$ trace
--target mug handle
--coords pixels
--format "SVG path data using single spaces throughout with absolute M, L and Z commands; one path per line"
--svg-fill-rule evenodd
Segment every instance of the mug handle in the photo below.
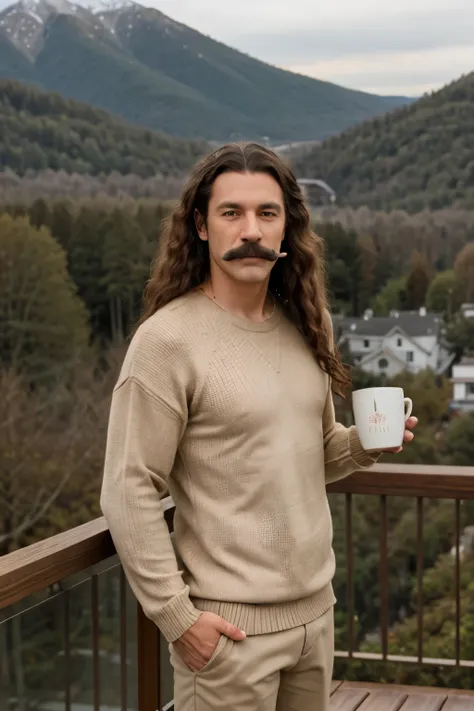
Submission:
M 407 397 L 404 398 L 405 412 L 405 423 L 411 415 L 413 407 L 413 403 L 411 399 Z

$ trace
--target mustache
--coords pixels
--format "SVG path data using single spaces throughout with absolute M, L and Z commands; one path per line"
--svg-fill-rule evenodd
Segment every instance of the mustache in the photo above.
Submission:
M 273 262 L 277 261 L 282 255 L 274 250 L 263 246 L 256 242 L 246 242 L 238 247 L 230 250 L 223 255 L 222 259 L 225 261 L 231 261 L 248 257 L 254 257 L 264 259 Z

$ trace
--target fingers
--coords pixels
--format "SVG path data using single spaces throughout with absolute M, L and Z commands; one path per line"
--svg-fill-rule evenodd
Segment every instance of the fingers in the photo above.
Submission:
M 409 430 L 405 430 L 404 437 L 404 442 L 408 443 L 412 441 L 415 435 Z M 383 450 L 384 452 L 398 454 L 403 450 L 403 446 L 394 448 L 390 448 Z M 412 427 L 416 426 L 418 420 L 414 417 L 415 418 L 409 418 L 416 421 L 412 425 Z M 406 425 L 409 426 L 409 420 Z
M 197 672 L 205 666 L 206 661 L 200 652 L 189 645 L 178 642 L 173 644 L 176 651 L 189 669 L 193 672 Z
M 238 641 L 245 640 L 246 634 L 236 626 L 222 619 L 217 629 L 220 632 L 229 638 Z
M 203 658 L 199 658 L 194 655 L 187 655 L 185 662 L 190 670 L 194 672 L 198 672 L 205 666 L 206 662 Z
M 409 429 L 413 429 L 418 423 L 418 418 L 414 416 L 410 416 L 406 422 L 406 427 Z

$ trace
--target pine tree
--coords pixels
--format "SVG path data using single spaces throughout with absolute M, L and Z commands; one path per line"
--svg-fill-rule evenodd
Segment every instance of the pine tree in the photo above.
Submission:
M 408 276 L 406 282 L 406 308 L 409 310 L 416 310 L 425 305 L 427 292 L 432 278 L 432 270 L 424 254 L 414 250 L 411 257 Z

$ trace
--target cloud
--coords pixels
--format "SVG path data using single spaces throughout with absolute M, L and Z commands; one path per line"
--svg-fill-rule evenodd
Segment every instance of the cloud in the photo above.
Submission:
M 440 86 L 474 69 L 474 3 L 470 0 L 398 0 L 394 2 L 374 0 L 240 0 L 236 3 L 224 3 L 220 0 L 136 0 L 143 4 L 152 6 L 207 35 L 262 60 L 278 66 L 353 88 L 377 93 L 417 95 Z M 0 6 L 9 4 L 9 0 L 0 0 Z M 87 5 L 95 0 L 77 0 Z
M 219 38 L 239 37 L 240 42 L 252 43 L 256 40 L 265 42 L 265 52 L 271 42 L 279 51 L 286 52 L 285 41 L 295 42 L 298 38 L 306 43 L 311 42 L 313 52 L 320 52 L 320 44 L 325 45 L 342 39 L 349 50 L 370 38 L 371 42 L 383 41 L 389 36 L 395 42 L 403 42 L 407 34 L 416 42 L 423 43 L 425 36 L 435 34 L 444 41 L 461 33 L 466 38 L 474 26 L 474 10 L 470 0 L 399 0 L 395 3 L 382 3 L 378 0 L 333 0 L 329 2 L 315 2 L 311 0 L 293 0 L 289 2 L 276 2 L 272 0 L 241 0 L 235 4 L 229 4 L 222 10 L 222 0 L 161 0 L 154 0 L 154 4 L 165 12 L 184 22 L 192 20 L 195 27 L 210 34 L 218 33 Z
M 375 93 L 417 95 L 441 86 L 474 68 L 474 4 L 469 0 L 398 0 L 394 4 L 377 0 L 335 0 L 317 3 L 312 0 L 293 0 L 289 3 L 272 0 L 241 0 L 234 5 L 228 4 L 223 12 L 220 0 L 156 0 L 161 10 L 207 34 L 264 61 L 324 80 Z
M 245 32 L 223 28 L 221 33 L 234 40 L 243 51 L 257 52 L 266 56 L 267 60 L 281 64 L 313 58 L 351 56 L 359 54 L 435 49 L 450 46 L 472 46 L 472 39 L 474 32 L 474 6 L 458 12 L 451 9 L 433 11 L 428 18 L 420 12 L 403 15 L 395 14 L 391 17 L 380 13 L 371 17 L 370 22 L 360 15 L 339 21 L 334 17 L 332 24 L 327 20 L 312 23 L 309 17 L 307 24 L 296 29 L 289 27 L 283 30 L 275 31 L 248 28 Z
M 356 84 L 358 88 L 371 93 L 415 96 L 419 96 L 449 82 L 453 79 L 470 72 L 474 66 L 474 46 L 468 47 L 446 47 L 424 51 L 390 52 L 350 56 L 337 59 L 322 59 L 314 62 L 288 66 L 292 71 L 339 84 L 352 87 Z

